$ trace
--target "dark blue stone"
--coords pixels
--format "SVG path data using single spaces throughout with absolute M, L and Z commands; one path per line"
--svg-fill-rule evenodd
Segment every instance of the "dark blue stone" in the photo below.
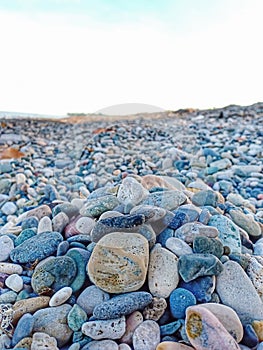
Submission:
M 15 330 L 12 339 L 12 346 L 14 346 L 21 340 L 26 337 L 29 337 L 31 334 L 33 329 L 34 323 L 34 318 L 31 314 L 27 313 L 20 318 L 15 328 Z
M 161 336 L 170 335 L 171 335 L 178 331 L 182 325 L 182 322 L 179 320 L 172 322 L 171 323 L 160 326 L 160 332 Z
M 23 220 L 21 225 L 22 231 L 26 229 L 32 228 L 36 228 L 38 227 L 39 219 L 38 221 L 37 217 L 32 216 L 30 217 L 29 217 Z
M 174 230 L 170 228 L 167 228 L 161 232 L 157 237 L 157 241 L 156 242 L 161 244 L 164 248 L 166 243 L 166 242 L 168 238 L 173 237 L 174 233 Z
M 198 302 L 206 303 L 207 302 L 211 301 L 212 295 L 212 294 L 214 287 L 213 277 L 211 276 L 207 276 L 203 277 L 200 277 L 194 280 L 189 282 L 184 282 L 182 279 L 179 284 L 179 287 L 186 289 L 193 293 L 193 294 Z
M 178 319 L 186 317 L 185 316 L 185 312 L 187 308 L 188 307 L 196 304 L 196 299 L 192 292 L 183 288 L 176 288 L 170 295 L 169 300 L 171 313 L 173 317 Z
M 251 324 L 248 324 L 243 327 L 244 330 L 244 334 L 242 339 L 241 344 L 243 344 L 249 347 L 249 348 L 253 348 L 257 346 L 259 342 L 258 336 L 257 335 L 254 329 Z
M 169 224 L 168 227 L 175 230 L 182 226 L 184 224 L 188 222 L 189 220 L 187 214 L 183 213 L 185 212 L 175 211 L 174 214 L 175 214 L 172 220 Z

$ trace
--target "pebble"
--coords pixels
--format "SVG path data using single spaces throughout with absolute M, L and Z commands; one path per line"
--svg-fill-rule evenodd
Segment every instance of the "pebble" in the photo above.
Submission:
M 166 298 L 154 297 L 152 301 L 149 305 L 145 307 L 143 311 L 143 315 L 146 320 L 149 320 L 158 321 L 164 313 L 167 307 L 167 303 L 165 299 Z
M 88 200 L 85 205 L 81 208 L 80 213 L 81 215 L 91 217 L 98 217 L 103 213 L 109 210 L 113 210 L 119 203 L 119 202 L 116 196 L 112 195 L 107 195 L 102 197 L 94 199 Z
M 181 255 L 192 254 L 193 252 L 192 248 L 185 242 L 181 239 L 175 237 L 171 237 L 167 239 L 165 243 L 166 248 L 173 252 L 177 257 L 180 257 Z
M 203 236 L 196 236 L 193 242 L 193 249 L 194 253 L 208 254 L 212 254 L 216 256 L 219 260 L 224 253 L 224 249 L 223 245 L 219 239 L 211 238 Z
M 51 219 L 47 216 L 43 216 L 45 217 L 42 217 L 39 221 L 37 232 L 39 234 L 45 232 L 52 232 L 53 228 L 52 230 L 52 223 Z
M 33 335 L 32 343 L 31 346 L 31 350 L 43 350 L 47 349 L 52 350 L 59 350 L 59 348 L 57 346 L 57 342 L 55 338 L 53 337 L 51 337 L 47 334 L 43 332 L 35 332 Z
M 3 273 L 11 275 L 14 274 L 22 274 L 23 270 L 22 266 L 20 266 L 20 265 L 7 262 L 1 262 L 0 265 L 0 273 Z
M 6 202 L 1 208 L 2 213 L 6 215 L 11 215 L 15 214 L 17 210 L 17 206 L 12 202 Z
M 93 341 L 89 343 L 81 349 L 84 350 L 119 350 L 118 344 L 115 341 L 111 340 L 101 340 L 97 341 Z
M 31 314 L 41 309 L 42 309 L 46 308 L 49 304 L 50 297 L 46 296 L 38 296 L 36 297 L 29 298 L 27 299 L 23 299 L 15 302 L 13 306 L 14 315 L 13 316 L 13 322 L 16 323 L 24 314 L 29 313 Z
M 54 307 L 54 306 L 58 306 L 63 304 L 71 297 L 72 293 L 72 288 L 68 287 L 64 287 L 60 289 L 59 289 L 51 298 L 49 302 L 49 306 Z
M 180 281 L 179 286 L 192 292 L 198 302 L 202 302 L 203 303 L 211 301 L 212 295 L 215 289 L 215 276 L 206 276 L 202 277 L 199 277 L 193 280 L 188 282 Z
M 177 209 L 180 205 L 186 202 L 187 198 L 185 194 L 184 193 L 177 190 L 173 190 L 171 191 L 167 191 L 150 193 L 147 197 L 142 203 L 144 205 L 149 205 L 156 206 L 169 210 L 173 210 Z
M 85 322 L 82 326 L 81 331 L 86 335 L 90 337 L 95 340 L 106 339 L 104 338 L 114 339 L 118 339 L 122 337 L 125 331 L 126 324 L 125 322 L 125 318 L 124 316 L 120 318 L 109 319 L 105 320 L 98 320 Z
M 5 285 L 12 290 L 16 292 L 18 292 L 22 290 L 23 288 L 23 279 L 17 274 L 13 274 L 9 276 L 8 276 L 5 281 Z
M 92 314 L 95 307 L 106 301 L 110 299 L 110 295 L 106 292 L 105 292 L 96 286 L 95 285 L 91 285 L 83 290 L 81 294 L 79 295 L 77 299 L 77 303 L 88 315 Z
M 80 330 L 82 326 L 83 323 L 86 322 L 87 318 L 87 314 L 78 304 L 74 304 L 72 308 L 69 312 L 67 317 L 67 321 L 69 328 L 76 332 Z
M 166 341 L 159 343 L 159 344 L 156 349 L 157 350 L 189 350 L 194 349 L 191 347 L 177 342 Z
M 150 320 L 146 320 L 141 323 L 135 330 L 133 336 L 133 346 L 134 350 L 155 350 L 157 345 L 160 343 L 160 329 L 158 325 L 155 321 Z
M 170 295 L 169 300 L 170 306 L 170 310 L 173 317 L 177 319 L 185 318 L 185 312 L 187 308 L 188 307 L 196 304 L 196 299 L 193 293 L 192 294 L 189 290 L 182 288 L 176 288 Z
M 62 233 L 64 229 L 69 222 L 69 218 L 68 217 L 64 212 L 60 212 L 52 218 L 52 222 L 51 223 L 53 230 L 53 231 L 57 232 Z
M 217 228 L 204 225 L 198 222 L 195 222 L 191 223 L 187 223 L 182 226 L 175 231 L 174 236 L 186 242 L 187 243 L 191 243 L 193 242 L 195 237 L 200 236 L 204 236 L 214 238 L 218 236 L 218 232 Z
M 144 320 L 143 317 L 142 313 L 139 311 L 133 311 L 128 317 L 127 315 L 126 323 L 126 327 L 124 335 L 121 337 L 120 341 L 127 344 L 132 345 L 132 340 L 133 334 L 135 330 L 143 321 Z M 144 310 L 146 312 L 147 309 L 147 305 Z
M 12 239 L 8 236 L 6 235 L 2 235 L 4 236 L 0 236 L 0 248 L 1 246 L 0 255 L 0 262 L 4 262 L 5 261 L 9 258 L 10 254 L 10 253 L 14 248 L 14 243 Z
M 122 182 L 118 190 L 117 197 L 120 203 L 121 203 L 126 206 L 130 205 L 133 207 L 144 200 L 148 195 L 150 193 L 134 178 L 130 177 L 126 177 Z
M 34 322 L 34 318 L 31 314 L 27 313 L 21 317 L 16 326 L 12 339 L 12 346 L 15 346 L 18 342 L 24 338 L 29 337 L 30 337 L 33 330 Z
M 237 225 L 245 230 L 249 235 L 253 237 L 257 237 L 261 236 L 262 232 L 260 226 L 257 222 L 255 222 L 251 216 L 247 215 L 246 215 L 238 210 L 230 210 L 229 212 L 232 219 Z

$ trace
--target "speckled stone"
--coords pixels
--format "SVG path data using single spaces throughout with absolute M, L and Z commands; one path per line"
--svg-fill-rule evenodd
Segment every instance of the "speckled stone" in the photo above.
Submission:
M 177 286 L 179 281 L 178 268 L 178 259 L 175 254 L 164 248 L 160 244 L 156 244 L 150 253 L 150 258 L 148 272 L 148 284 L 150 292 L 153 296 L 167 298 L 170 294 Z
M 188 254 L 192 254 L 193 252 L 191 247 L 185 242 L 181 239 L 175 237 L 171 237 L 167 239 L 165 243 L 166 248 L 173 252 L 176 256 L 180 257 L 182 255 Z
M 171 190 L 167 191 L 150 193 L 146 199 L 141 203 L 144 205 L 151 205 L 160 207 L 169 210 L 174 210 L 176 209 L 187 200 L 187 199 L 186 195 L 182 192 L 177 190 Z
M 254 320 L 252 323 L 253 328 L 255 332 L 257 335 L 259 342 L 263 342 L 263 320 L 257 321 L 258 320 Z
M 14 333 L 12 339 L 12 346 L 14 346 L 21 340 L 26 337 L 28 337 L 31 335 L 33 328 L 34 322 L 34 318 L 31 314 L 27 313 L 22 316 L 18 322 L 14 331 Z
M 98 320 L 90 321 L 86 322 L 83 324 L 81 329 L 84 334 L 90 337 L 95 340 L 106 339 L 118 339 L 122 337 L 125 331 L 126 324 L 125 321 L 125 317 L 123 316 L 124 317 L 105 320 Z
M 125 205 L 130 205 L 134 206 L 141 202 L 146 198 L 149 193 L 135 178 L 130 177 L 126 177 L 122 182 L 118 189 L 117 198 L 119 202 Z
M 230 210 L 229 212 L 232 219 L 236 224 L 247 232 L 250 236 L 254 237 L 258 237 L 262 234 L 260 225 L 249 215 L 247 215 L 238 210 Z
M 215 276 L 206 276 L 202 277 L 199 277 L 193 280 L 188 282 L 184 282 L 183 280 L 180 281 L 179 286 L 179 287 L 184 288 L 192 292 L 196 298 L 197 301 L 203 303 L 211 301 L 212 295 L 215 289 Z
M 0 334 L 0 349 L 9 349 L 11 346 L 11 339 L 4 333 L 2 334 Z
M 0 253 L 0 262 L 2 262 L 6 261 L 9 257 L 10 253 L 14 247 L 14 243 L 12 239 L 8 236 L 6 235 L 2 235 L 4 236 L 0 236 L 0 248 L 1 246 Z
M 94 284 L 103 290 L 110 293 L 121 293 L 138 290 L 144 283 L 146 278 L 149 254 L 148 242 L 142 235 L 134 233 L 129 233 L 115 232 L 102 237 L 95 247 L 88 262 L 87 269 L 89 277 Z
M 23 269 L 21 265 L 20 267 L 20 265 L 7 262 L 0 262 L 0 273 L 10 274 L 10 275 L 15 273 L 20 275 L 21 273 L 22 275 Z
M 168 341 L 163 341 L 165 342 L 161 342 L 157 347 L 156 350 L 189 350 L 193 349 L 192 347 L 185 345 L 181 343 Z
M 17 297 L 17 293 L 13 291 L 10 290 L 0 295 L 0 304 L 10 304 L 8 303 L 12 304 L 16 301 Z
M 25 241 L 36 235 L 36 229 L 34 228 L 28 228 L 30 229 L 25 229 L 22 231 L 21 232 L 14 241 L 15 248 L 21 244 Z
M 32 216 L 27 218 L 22 221 L 21 226 L 22 231 L 26 229 L 35 228 L 37 229 L 39 221 L 37 217 Z
M 199 236 L 195 238 L 193 242 L 193 249 L 194 253 L 197 253 L 206 254 L 206 253 L 215 255 L 219 260 L 224 253 L 224 249 L 223 245 L 219 239 L 211 238 L 203 236 Z
M 31 350 L 32 341 L 32 337 L 26 337 L 24 338 L 20 341 L 18 342 L 14 348 L 14 349 L 21 350 L 25 350 L 23 349 L 30 350 Z
M 120 341 L 127 344 L 132 345 L 132 340 L 133 334 L 135 330 L 143 321 L 143 316 L 141 312 L 139 311 L 134 311 L 127 317 L 126 322 L 126 329 L 124 334 L 121 338 Z
M 173 317 L 177 319 L 185 318 L 185 312 L 187 308 L 188 307 L 196 304 L 196 299 L 192 292 L 186 289 L 182 288 L 176 288 L 171 294 L 169 298 L 170 310 Z
M 18 217 L 18 222 L 21 221 L 22 221 L 30 217 L 36 217 L 39 221 L 42 217 L 47 216 L 51 216 L 51 212 L 52 214 L 50 207 L 46 205 L 41 205 L 37 207 L 26 212 L 22 214 Z
M 72 248 L 67 251 L 66 256 L 70 257 L 75 263 L 77 270 L 75 277 L 70 286 L 72 288 L 73 292 L 79 291 L 82 287 L 87 279 L 86 268 L 87 263 L 90 257 L 91 253 L 86 250 L 87 249 L 77 248 Z
M 72 288 L 68 287 L 64 287 L 60 289 L 59 289 L 51 298 L 49 302 L 49 306 L 54 307 L 54 306 L 58 306 L 63 304 L 71 297 L 72 293 Z
M 87 217 L 79 217 L 76 222 L 76 228 L 79 233 L 87 235 L 91 232 L 95 225 L 95 222 L 93 218 Z
M 196 350 L 208 350 L 215 349 L 226 350 L 233 349 L 239 350 L 239 346 L 232 336 L 226 330 L 213 313 L 199 305 L 189 307 L 186 311 L 186 322 L 185 326 L 187 335 L 189 340 Z
M 91 217 L 98 217 L 103 213 L 106 211 L 114 209 L 119 203 L 119 202 L 116 196 L 112 195 L 107 195 L 105 196 L 93 199 L 89 199 L 83 207 L 81 208 L 80 213 L 81 215 Z
M 68 327 L 67 322 L 67 315 L 71 309 L 71 305 L 65 304 L 60 306 L 54 307 L 49 307 L 38 311 L 33 314 L 35 320 L 34 325 L 33 332 L 43 332 L 56 339 L 59 347 L 61 347 L 66 344 L 69 340 L 72 334 L 72 330 Z
M 55 338 L 53 337 L 51 337 L 47 334 L 43 332 L 35 332 L 33 335 L 31 350 L 59 350 L 57 346 L 57 342 Z
M 199 277 L 204 276 L 218 275 L 223 269 L 223 265 L 218 258 L 211 254 L 187 254 L 189 255 L 184 255 L 180 257 L 178 263 L 178 267 L 179 273 L 184 281 L 187 282 L 191 281 Z
M 109 294 L 101 290 L 101 289 L 94 285 L 93 285 L 84 289 L 78 297 L 77 299 L 77 303 L 88 315 L 92 314 L 95 307 L 105 301 L 109 300 L 110 297 Z
M 195 237 L 198 236 L 203 236 L 210 237 L 214 238 L 218 236 L 218 230 L 214 227 L 210 227 L 202 224 L 198 222 L 195 222 L 191 223 L 187 223 L 182 226 L 176 230 L 174 236 L 188 243 L 192 243 Z
M 55 206 L 52 211 L 53 217 L 55 217 L 58 213 L 62 212 L 66 214 L 70 220 L 79 214 L 79 208 L 74 205 L 68 202 L 64 202 Z
M 128 315 L 137 310 L 141 310 L 151 303 L 153 298 L 151 294 L 147 292 L 139 291 L 141 292 L 132 292 L 118 295 L 100 304 L 95 307 L 93 312 L 93 316 L 98 319 L 111 319 L 120 317 L 124 315 Z
M 23 315 L 27 313 L 31 313 L 31 314 L 43 308 L 46 308 L 49 304 L 50 297 L 46 296 L 40 296 L 38 297 L 34 297 L 26 299 L 23 299 L 15 302 L 13 306 L 14 315 L 13 316 L 13 323 L 15 324 Z
M 252 282 L 258 294 L 261 298 L 262 302 L 263 300 L 263 257 L 255 257 L 251 256 L 249 260 L 249 263 L 246 269 L 246 272 L 248 276 Z
M 86 313 L 78 304 L 74 304 L 72 308 L 69 312 L 67 318 L 67 322 L 69 327 L 74 331 L 79 331 L 81 328 L 84 322 L 86 322 L 87 318 L 87 314 Z
M 212 312 L 225 328 L 230 334 L 237 342 L 238 343 L 242 340 L 243 336 L 243 327 L 238 316 L 235 311 L 231 308 L 225 305 L 216 303 L 205 303 L 201 305 L 201 306 L 207 309 Z
M 157 221 L 161 219 L 165 216 L 166 212 L 167 211 L 163 208 L 158 207 L 154 206 L 146 205 L 139 205 L 131 209 L 130 214 L 137 215 L 144 215 L 146 222 L 147 223 L 151 223 Z
M 241 253 L 241 242 L 240 235 L 239 231 L 237 227 L 231 220 L 226 217 L 222 215 L 213 215 L 210 219 L 208 225 L 217 228 L 219 232 L 218 237 L 221 242 L 222 242 L 223 246 L 225 246 L 229 247 L 230 251 L 233 253 Z
M 249 323 L 254 320 L 263 320 L 263 304 L 253 285 L 251 281 L 247 275 L 239 264 L 233 261 L 227 261 L 224 265 L 224 269 L 217 277 L 216 290 L 223 304 L 232 308 L 236 312 L 240 319 L 243 324 Z
M 149 320 L 158 321 L 164 313 L 167 307 L 167 303 L 165 299 L 164 298 L 154 297 L 152 301 L 149 305 L 144 308 L 143 313 L 145 320 Z
M 192 203 L 197 206 L 209 206 L 216 207 L 218 203 L 218 196 L 216 192 L 211 190 L 203 190 L 194 194 L 192 198 Z
M 155 350 L 157 346 L 160 342 L 160 329 L 158 324 L 154 321 L 150 320 L 147 320 L 143 322 L 135 329 L 133 336 L 133 346 L 134 350 Z
M 33 262 L 37 260 L 42 260 L 56 252 L 59 243 L 63 241 L 62 235 L 58 232 L 46 232 L 39 235 L 33 236 L 33 237 L 25 241 L 11 251 L 10 255 L 11 261 L 19 263 L 24 263 Z
M 52 226 L 54 231 L 62 233 L 64 229 L 69 222 L 69 218 L 68 217 L 64 212 L 60 212 L 52 218 Z
M 31 282 L 33 290 L 37 293 L 42 293 L 49 292 L 51 287 L 55 291 L 56 291 L 63 287 L 70 285 L 76 276 L 77 270 L 74 260 L 67 256 L 63 256 L 59 257 L 51 257 L 44 261 L 41 265 L 36 267 L 34 273 L 33 273 Z

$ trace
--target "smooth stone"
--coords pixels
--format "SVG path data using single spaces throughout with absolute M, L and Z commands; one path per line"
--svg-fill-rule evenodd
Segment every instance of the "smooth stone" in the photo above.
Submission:
M 107 195 L 95 199 L 91 199 L 86 202 L 85 205 L 81 208 L 80 213 L 83 216 L 94 217 L 98 217 L 103 213 L 109 210 L 113 210 L 119 203 L 119 202 L 116 196 L 112 195 Z
M 156 206 L 169 210 L 174 210 L 178 208 L 181 205 L 186 202 L 187 198 L 185 194 L 183 192 L 176 190 L 171 190 L 167 191 L 150 193 L 146 199 L 141 203 L 144 205 L 149 205 Z
M 13 306 L 14 315 L 13 316 L 13 323 L 15 324 L 24 314 L 29 313 L 31 314 L 41 309 L 46 308 L 49 304 L 50 297 L 46 296 L 41 296 L 37 297 L 34 297 L 26 299 L 23 299 L 15 302 Z
M 119 345 L 118 350 L 131 350 L 130 346 L 124 343 L 120 344 Z
M 159 234 L 158 235 L 156 238 L 156 243 L 158 243 L 162 245 L 162 247 L 166 247 L 166 243 L 169 238 L 173 237 L 174 232 L 175 231 L 169 228 L 167 228 L 165 229 Z
M 156 242 L 156 235 L 151 225 L 149 224 L 144 224 L 139 226 L 136 228 L 136 232 L 140 234 L 146 238 L 149 244 L 149 248 L 151 249 L 154 245 Z
M 85 250 L 81 248 L 72 248 L 67 251 L 66 256 L 70 257 L 75 263 L 77 270 L 75 277 L 70 286 L 72 288 L 73 292 L 76 292 L 80 290 L 86 281 L 87 280 L 86 267 L 86 266 L 91 254 L 85 248 Z
M 223 265 L 218 258 L 211 254 L 187 254 L 189 255 L 184 255 L 179 258 L 178 265 L 179 273 L 185 283 L 191 281 L 199 277 L 204 276 L 218 275 L 223 269 Z
M 67 256 L 62 256 L 60 257 L 51 257 L 43 262 L 41 265 L 36 267 L 34 272 L 32 276 L 31 284 L 33 289 L 36 293 L 47 293 L 51 290 L 56 291 L 63 287 L 68 286 L 72 283 L 76 275 L 77 271 L 76 265 L 73 259 Z
M 51 297 L 51 298 L 49 302 L 49 306 L 51 307 L 58 306 L 63 304 L 71 297 L 72 293 L 72 288 L 68 287 L 64 287 L 60 289 Z
M 197 206 L 201 207 L 202 206 L 207 206 L 217 207 L 218 201 L 218 196 L 216 192 L 211 190 L 203 190 L 194 194 L 192 198 L 192 203 Z
M 252 323 L 252 326 L 254 330 L 257 335 L 259 342 L 263 342 L 263 320 L 257 321 L 258 320 L 254 320 Z
M 144 308 L 143 313 L 145 320 L 149 320 L 158 321 L 164 313 L 167 307 L 167 303 L 165 299 L 164 298 L 154 297 L 152 301 L 149 305 Z
M 8 194 L 11 186 L 12 184 L 11 180 L 7 179 L 1 179 L 0 182 L 0 194 Z
M 248 266 L 246 268 L 246 272 L 248 276 L 252 282 L 256 290 L 262 301 L 263 301 L 263 258 L 261 257 L 255 257 L 251 256 L 249 260 Z
M 152 223 L 151 224 L 151 225 L 153 229 L 156 234 L 157 235 L 161 234 L 164 230 L 170 230 L 175 231 L 169 228 L 168 227 L 170 223 L 173 219 L 174 217 L 174 213 L 170 211 L 166 211 L 166 212 L 165 216 L 158 220 Z
M 11 340 L 5 333 L 1 333 L 3 334 L 0 334 L 0 349 L 9 349 L 11 346 Z
M 120 216 L 108 218 L 97 221 L 94 227 L 91 232 L 91 238 L 93 242 L 97 243 L 101 238 L 107 234 L 114 232 L 134 232 L 136 231 L 136 227 L 141 225 L 145 223 L 145 219 L 144 215 L 122 215 L 124 216 Z
M 174 230 L 178 229 L 180 227 L 184 224 L 190 221 L 188 215 L 185 213 L 178 210 L 174 211 L 174 216 L 170 223 L 169 223 L 168 227 Z
M 160 331 L 162 338 L 162 339 L 166 336 L 172 335 L 176 333 L 182 326 L 183 324 L 182 320 L 179 320 L 160 326 Z
M 56 252 L 59 243 L 63 241 L 62 235 L 58 232 L 46 232 L 39 235 L 34 236 L 28 239 L 18 246 L 11 251 L 10 257 L 13 262 L 21 263 L 21 264 L 30 262 L 34 262 L 37 260 L 42 260 Z
M 249 323 L 254 320 L 263 320 L 263 304 L 253 285 L 251 281 L 247 275 L 239 264 L 233 261 L 227 261 L 224 265 L 224 269 L 217 277 L 216 290 L 223 304 L 232 308 L 236 312 L 240 319 L 243 324 Z
M 258 237 L 262 234 L 260 225 L 255 221 L 253 219 L 250 215 L 247 215 L 238 210 L 230 210 L 229 212 L 232 219 L 235 223 L 237 225 L 246 231 L 250 236 L 254 237 Z
M 52 222 L 50 218 L 48 217 L 50 216 L 46 216 L 42 217 L 39 221 L 38 229 L 37 230 L 37 234 L 40 234 L 46 232 L 52 232 L 53 230 L 52 226 Z
M 31 350 L 59 350 L 58 346 L 57 348 L 57 343 L 56 339 L 43 332 L 35 332 L 33 335 L 33 337 L 31 346 Z
M 184 318 L 185 318 L 185 314 L 187 307 L 191 306 L 196 304 L 196 299 L 193 293 L 186 289 L 182 288 L 176 288 L 170 295 L 169 299 L 170 305 L 170 310 L 173 317 L 177 319 Z
M 69 249 L 69 247 L 70 245 L 68 241 L 64 241 L 60 243 L 59 244 L 57 250 L 56 256 L 57 255 L 58 256 L 62 256 L 66 254 Z
M 77 221 L 76 222 L 76 228 L 79 233 L 87 235 L 90 234 L 95 225 L 95 223 L 94 219 L 84 216 L 86 217 L 79 217 Z
M 33 329 L 34 323 L 34 318 L 31 314 L 27 313 L 22 316 L 15 327 L 12 339 L 12 346 L 14 346 L 21 340 L 26 337 L 30 337 Z
M 14 243 L 12 239 L 8 236 L 6 235 L 2 235 L 4 236 L 0 236 L 0 248 L 1 246 L 0 255 L 0 262 L 4 262 L 5 261 L 9 258 L 10 254 L 10 253 L 14 247 Z
M 178 238 L 174 237 L 171 237 L 167 239 L 165 243 L 166 248 L 170 250 L 172 252 L 177 256 L 179 257 L 182 255 L 188 254 L 192 254 L 193 252 L 192 248 L 185 242 L 182 240 Z
M 212 254 L 216 256 L 219 260 L 224 253 L 224 249 L 223 245 L 219 239 L 206 237 L 204 236 L 196 236 L 193 242 L 193 252 L 195 253 L 208 254 Z
M 238 343 L 242 340 L 243 336 L 243 327 L 239 318 L 235 311 L 231 308 L 225 305 L 216 303 L 205 303 L 201 305 L 201 306 L 207 309 L 215 315 L 216 317 L 230 334 L 236 341 Z
M 154 206 L 146 205 L 140 205 L 131 209 L 130 214 L 135 215 L 144 215 L 146 220 L 146 223 L 151 223 L 157 221 L 161 219 L 165 216 L 166 212 L 167 211 L 163 208 L 158 207 Z
M 215 289 L 215 276 L 206 276 L 202 277 L 199 277 L 191 281 L 187 282 L 185 282 L 181 280 L 179 284 L 179 287 L 186 289 L 193 293 L 197 301 L 203 303 L 211 301 L 212 295 Z
M 135 329 L 133 336 L 133 346 L 134 350 L 155 350 L 157 346 L 160 342 L 160 329 L 158 324 L 154 321 L 150 320 L 147 320 L 143 322 Z
M 20 265 L 7 262 L 0 262 L 0 273 L 3 273 L 11 275 L 12 274 L 22 274 L 23 270 L 22 266 L 20 266 Z
M 78 304 L 74 304 L 72 308 L 69 312 L 67 318 L 67 322 L 69 327 L 74 331 L 79 331 L 81 328 L 84 322 L 86 322 L 87 318 L 87 314 Z
M 81 349 L 84 350 L 118 350 L 118 344 L 112 340 L 99 340 L 97 341 L 93 341 L 89 343 Z
M 37 228 L 38 226 L 39 221 L 37 217 L 32 216 L 30 217 L 29 217 L 23 220 L 21 226 L 22 231 L 28 229 L 33 228 Z
M 125 318 L 123 315 L 123 317 L 105 320 L 97 320 L 85 322 L 82 326 L 81 331 L 86 335 L 90 337 L 95 340 L 106 339 L 104 338 L 114 339 L 118 339 L 122 337 L 125 331 L 126 324 L 125 322 Z
M 195 222 L 191 223 L 187 223 L 182 226 L 175 231 L 174 236 L 188 243 L 192 243 L 193 242 L 195 237 L 200 236 L 204 236 L 214 238 L 218 236 L 218 230 L 214 227 L 207 226 L 202 224 L 198 222 Z
M 141 202 L 148 196 L 149 192 L 134 178 L 130 177 L 125 177 L 127 178 L 123 179 L 121 184 L 118 189 L 117 198 L 119 202 L 125 205 L 129 205 L 130 203 L 133 207 L 134 206 Z
M 68 217 L 64 212 L 60 212 L 52 218 L 52 223 L 53 231 L 55 231 L 61 233 L 62 233 L 64 229 L 69 222 L 69 218 Z
M 219 232 L 218 237 L 218 239 L 222 242 L 223 246 L 228 246 L 231 252 L 232 253 L 241 253 L 241 241 L 239 229 L 237 227 L 230 219 L 222 215 L 213 215 L 210 219 L 208 225 L 217 228 Z
M 36 311 L 33 315 L 35 319 L 33 332 L 43 332 L 56 339 L 59 347 L 63 347 L 62 346 L 68 343 L 73 332 L 67 325 L 67 316 L 72 307 L 68 303 L 60 306 L 54 307 L 50 307 Z
M 178 260 L 177 256 L 168 250 L 160 246 L 160 244 L 156 244 L 150 253 L 150 257 L 148 271 L 148 283 L 149 289 L 152 295 L 156 297 L 160 297 L 167 298 L 170 294 L 177 286 L 179 281 L 178 268 Z
M 126 329 L 124 334 L 121 338 L 120 341 L 127 344 L 132 345 L 132 340 L 133 334 L 135 330 L 143 321 L 143 316 L 141 312 L 139 311 L 134 311 L 127 317 L 126 322 Z M 146 306 L 145 310 L 147 308 Z
M 185 187 L 180 181 L 173 177 L 169 176 L 162 176 L 152 175 L 148 174 L 150 175 L 146 175 L 141 178 L 141 182 L 144 187 L 148 189 L 150 189 L 154 187 L 165 188 L 172 190 L 176 189 L 181 191 L 185 189 Z
M 219 169 L 217 170 L 222 170 L 228 168 L 232 166 L 232 162 L 227 158 L 224 158 L 211 162 L 209 166 L 211 167 L 215 167 Z
M 189 222 L 197 221 L 202 211 L 200 208 L 192 204 L 186 204 L 181 206 L 175 211 L 177 212 L 186 214 Z
M 17 237 L 14 241 L 15 248 L 16 247 L 18 246 L 27 240 L 34 236 L 36 236 L 36 229 L 34 228 L 30 228 L 28 229 L 24 229 Z
M 12 290 L 16 292 L 18 292 L 22 290 L 23 288 L 23 279 L 17 274 L 11 274 L 5 281 L 5 285 Z
M 110 299 L 110 298 L 109 294 L 105 292 L 96 286 L 92 285 L 84 289 L 78 297 L 77 299 L 77 303 L 88 315 L 92 314 L 95 307 L 100 304 Z
M 208 225 L 208 223 L 211 217 L 211 215 L 208 209 L 207 208 L 203 208 L 199 216 L 198 221 L 205 225 Z
M 128 315 L 135 311 L 144 309 L 148 305 L 152 302 L 153 298 L 151 294 L 147 292 L 139 291 L 141 292 L 132 292 L 118 295 L 98 305 L 94 308 L 93 315 L 95 318 L 103 320 L 118 318 L 124 315 Z
M 186 322 L 185 326 L 187 335 L 189 340 L 192 345 L 196 350 L 215 349 L 226 350 L 233 349 L 239 350 L 239 347 L 237 343 L 220 322 L 213 313 L 199 305 L 195 305 L 187 308 L 186 313 Z
M 6 215 L 11 215 L 15 214 L 18 208 L 17 207 L 13 202 L 6 202 L 1 208 L 2 213 Z
M 0 294 L 0 304 L 12 304 L 16 301 L 17 297 L 17 293 L 13 291 L 8 291 L 2 294 Z
M 24 338 L 20 341 L 18 342 L 14 348 L 15 349 L 19 350 L 23 350 L 28 349 L 26 350 L 31 350 L 32 342 L 32 337 L 26 337 Z M 55 350 L 57 350 L 56 348 Z
M 79 209 L 75 206 L 72 204 L 68 202 L 64 202 L 55 206 L 53 210 L 52 209 L 53 217 L 55 217 L 58 213 L 62 212 L 66 214 L 69 219 L 71 219 L 78 215 L 79 215 Z
M 259 340 L 255 331 L 251 324 L 246 324 L 244 327 L 244 333 L 242 341 L 242 343 L 250 348 L 250 349 L 253 348 L 253 349 L 258 345 L 259 341 Z
M 178 342 L 165 341 L 160 343 L 159 343 L 156 349 L 157 350 L 189 350 L 193 349 L 193 348 Z
M 46 205 L 41 205 L 37 207 L 26 212 L 22 214 L 18 217 L 18 222 L 22 221 L 30 217 L 35 217 L 39 220 L 43 217 L 48 216 L 50 217 L 52 212 L 51 211 L 50 207 Z
M 149 253 L 148 241 L 141 235 L 136 233 L 127 233 L 117 232 L 108 234 L 102 238 L 99 241 L 94 248 L 88 263 L 87 268 L 88 275 L 90 279 L 96 286 L 109 293 L 123 293 L 138 290 L 145 282 L 147 272 Z

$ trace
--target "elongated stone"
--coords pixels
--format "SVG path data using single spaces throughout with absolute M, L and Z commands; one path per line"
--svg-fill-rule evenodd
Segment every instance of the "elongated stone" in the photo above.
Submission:
M 154 321 L 150 320 L 147 320 L 143 322 L 135 329 L 133 336 L 133 346 L 134 350 L 155 350 L 160 341 L 160 329 L 158 324 Z
M 81 215 L 91 217 L 97 217 L 101 215 L 103 213 L 109 210 L 113 210 L 119 203 L 119 202 L 116 196 L 112 195 L 107 195 L 105 196 L 88 200 L 86 204 L 81 208 L 80 213 Z
M 175 231 L 174 237 L 181 239 L 186 242 L 188 243 L 192 243 L 194 241 L 195 237 L 200 236 L 210 237 L 214 238 L 218 236 L 218 231 L 216 228 L 207 226 L 202 224 L 198 222 L 190 222 L 192 223 L 187 223 L 182 226 Z
M 126 324 L 125 323 L 125 318 L 124 316 L 120 318 L 119 318 L 104 320 L 100 320 L 90 321 L 86 322 L 83 324 L 81 329 L 84 334 L 90 337 L 95 340 L 106 339 L 106 338 L 111 339 L 117 339 L 121 338 L 125 331 Z

